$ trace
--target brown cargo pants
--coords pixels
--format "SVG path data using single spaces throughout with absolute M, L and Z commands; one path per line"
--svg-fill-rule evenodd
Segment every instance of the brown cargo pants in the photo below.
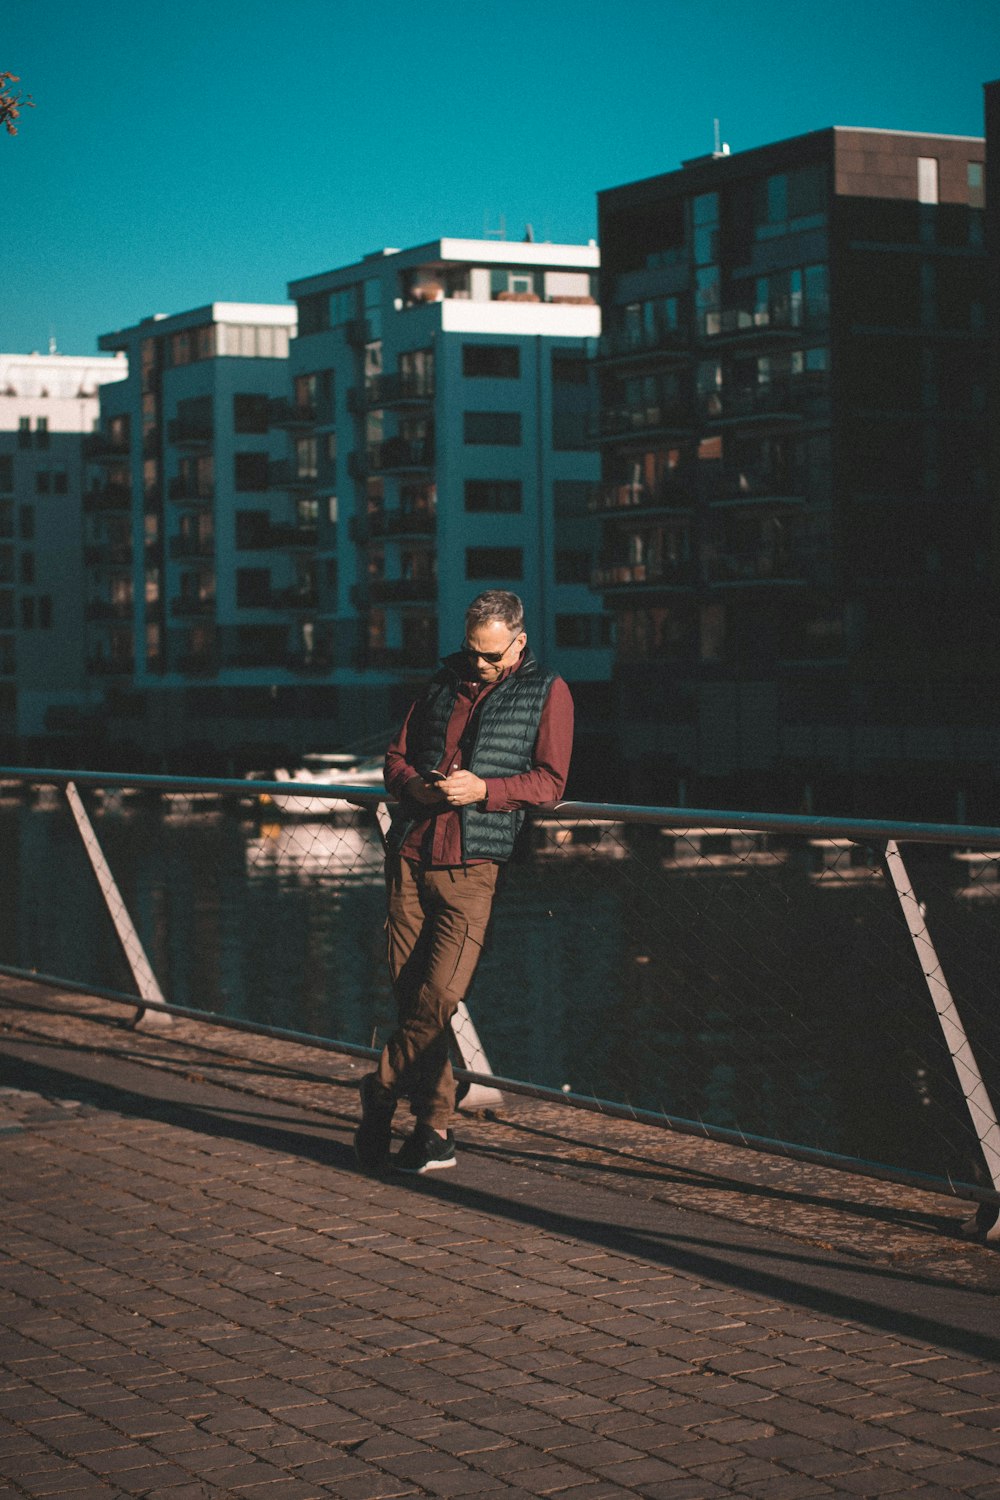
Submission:
M 437 870 L 393 854 L 386 860 L 388 958 L 399 1022 L 382 1052 L 377 1071 L 378 1082 L 396 1095 L 407 1094 L 413 1116 L 438 1130 L 448 1128 L 455 1105 L 455 1082 L 448 1054 L 451 1021 L 472 980 L 481 955 L 493 905 L 499 867 L 494 862 Z

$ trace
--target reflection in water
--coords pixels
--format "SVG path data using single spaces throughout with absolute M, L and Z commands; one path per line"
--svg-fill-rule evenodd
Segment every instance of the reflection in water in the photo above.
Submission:
M 469 1006 L 491 1062 L 498 1073 L 870 1158 L 968 1177 L 976 1156 L 933 1011 L 893 895 L 873 858 L 854 849 L 819 851 L 824 880 L 815 881 L 817 852 L 804 842 L 776 845 L 755 834 L 715 835 L 574 824 L 568 840 L 546 819 L 531 859 L 509 871 Z M 384 1036 L 393 1012 L 385 971 L 380 839 L 370 814 L 358 811 L 347 822 L 255 822 L 233 804 L 206 814 L 111 798 L 94 815 L 102 845 L 165 994 L 171 1001 L 358 1043 Z M 0 906 L 0 959 L 13 964 L 128 991 L 134 987 L 67 810 L 0 805 L 4 860 Z M 942 853 L 914 854 L 911 873 L 986 1079 L 996 1093 L 1000 1044 L 992 977 L 1000 963 L 1000 902 L 955 900 L 968 882 L 968 866 Z

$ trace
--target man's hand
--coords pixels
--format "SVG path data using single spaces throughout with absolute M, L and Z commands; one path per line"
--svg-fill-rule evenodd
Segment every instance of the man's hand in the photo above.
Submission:
M 437 789 L 442 792 L 449 806 L 457 808 L 474 804 L 482 801 L 486 798 L 488 789 L 485 782 L 473 773 L 466 770 L 453 771 L 447 778 L 437 784 Z
M 440 789 L 441 783 L 428 783 L 418 774 L 407 782 L 404 790 L 406 795 L 419 803 L 429 806 L 438 806 L 443 802 L 444 798 Z

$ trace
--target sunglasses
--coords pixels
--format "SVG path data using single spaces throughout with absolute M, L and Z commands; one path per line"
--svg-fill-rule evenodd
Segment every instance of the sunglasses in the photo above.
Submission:
M 503 650 L 499 652 L 486 652 L 476 651 L 464 643 L 461 649 L 466 658 L 471 662 L 480 660 L 490 664 L 499 664 L 522 632 L 518 631 L 511 639 Z

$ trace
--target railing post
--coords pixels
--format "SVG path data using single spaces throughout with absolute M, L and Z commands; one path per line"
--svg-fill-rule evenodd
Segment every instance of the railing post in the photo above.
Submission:
M 924 917 L 924 909 L 916 898 L 897 843 L 891 839 L 886 844 L 886 862 L 944 1037 L 987 1167 L 993 1187 L 1000 1193 L 1000 1125 L 940 963 Z M 983 1205 L 968 1228 L 986 1232 L 987 1241 L 1000 1244 L 1000 1215 L 990 1205 Z
M 105 857 L 94 829 L 74 783 L 70 780 L 65 787 L 66 797 L 92 867 L 141 998 L 161 1005 L 166 1003 L 143 947 Z M 167 1028 L 173 1024 L 169 1014 L 159 1010 L 138 1009 L 133 1020 L 133 1026 L 151 1029 Z

